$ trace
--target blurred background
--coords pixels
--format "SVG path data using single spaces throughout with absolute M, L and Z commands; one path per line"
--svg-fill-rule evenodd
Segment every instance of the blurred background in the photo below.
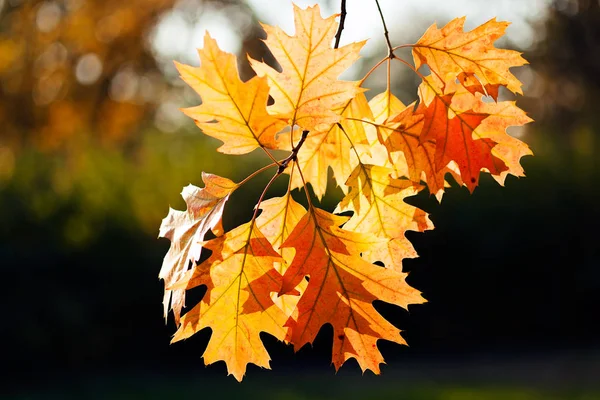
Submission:
M 260 39 L 265 37 L 258 21 L 278 25 L 293 33 L 292 5 L 289 0 L 0 0 L 0 269 L 4 282 L 5 315 L 0 326 L 0 354 L 5 370 L 0 379 L 0 397 L 10 399 L 78 398 L 196 398 L 215 394 L 223 398 L 304 399 L 600 399 L 600 330 L 598 320 L 600 301 L 600 116 L 597 99 L 600 94 L 600 6 L 597 0 L 423 0 L 380 0 L 394 45 L 415 42 L 431 23 L 443 24 L 465 14 L 469 30 L 493 17 L 513 22 L 499 46 L 521 50 L 531 65 L 513 71 L 524 83 L 525 96 L 515 99 L 536 121 L 522 129 L 509 131 L 531 145 L 536 157 L 523 158 L 527 178 L 508 178 L 504 189 L 486 175 L 473 195 L 454 185 L 439 204 L 425 192 L 411 201 L 431 213 L 435 231 L 408 234 L 421 257 L 404 263 L 411 283 L 430 301 L 406 311 L 382 303 L 376 307 L 402 330 L 410 348 L 379 342 L 387 363 L 380 377 L 362 373 L 352 360 L 336 375 L 330 363 L 331 329 L 324 327 L 314 345 L 297 352 L 265 335 L 264 339 L 273 359 L 271 372 L 251 366 L 242 385 L 227 376 L 223 362 L 205 368 L 201 356 L 210 334 L 207 330 L 184 342 L 169 345 L 175 324 L 162 318 L 162 283 L 156 277 L 170 242 L 157 238 L 158 228 L 169 207 L 185 209 L 179 193 L 188 182 L 201 186 L 201 171 L 216 173 L 238 181 L 268 161 L 258 152 L 244 158 L 217 154 L 218 141 L 205 137 L 178 109 L 199 103 L 199 98 L 178 79 L 172 60 L 198 65 L 196 52 L 207 29 L 225 50 L 240 54 L 240 73 L 245 80 L 252 75 L 244 54 L 274 62 Z M 341 43 L 370 38 L 360 61 L 342 77 L 355 80 L 387 53 L 374 1 L 348 0 L 348 15 Z M 268 176 L 263 176 L 236 193 L 224 212 L 226 229 L 247 221 Z M 399 66 L 393 69 L 394 93 L 407 103 L 415 99 L 417 77 Z M 385 70 L 368 78 L 369 97 L 385 89 Z M 324 16 L 339 12 L 339 0 L 319 1 Z M 324 199 L 325 206 L 332 206 L 338 193 L 332 188 L 333 196 Z M 200 295 L 192 293 L 187 305 L 194 305 Z M 297 1 L 302 8 L 312 2 Z

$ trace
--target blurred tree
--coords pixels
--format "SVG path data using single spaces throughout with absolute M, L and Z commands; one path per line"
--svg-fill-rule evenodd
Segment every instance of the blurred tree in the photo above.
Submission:
M 72 146 L 84 132 L 103 144 L 123 144 L 138 133 L 141 126 L 149 121 L 157 107 L 169 96 L 170 85 L 163 75 L 149 39 L 153 30 L 163 15 L 174 7 L 182 8 L 192 18 L 208 8 L 219 9 L 235 7 L 237 16 L 246 15 L 249 24 L 243 35 L 243 51 L 261 59 L 266 49 L 258 39 L 261 29 L 248 6 L 242 0 L 199 0 L 187 1 L 165 0 L 80 0 L 28 1 L 12 0 L 0 3 L 0 122 L 3 128 L 0 138 L 0 145 L 14 149 L 32 144 L 42 150 L 54 150 Z M 247 67 L 244 71 L 247 78 L 249 71 Z
M 174 0 L 92 1 L 34 1 L 13 2 L 5 3 L 0 18 L 0 120 L 3 126 L 2 141 L 13 146 L 22 146 L 32 142 L 42 149 L 51 150 L 59 148 L 83 132 L 90 132 L 104 142 L 122 142 L 129 132 L 133 132 L 153 107 L 161 83 L 153 56 L 143 44 L 144 37 L 162 12 L 173 5 Z
M 529 91 L 524 108 L 529 109 L 536 120 L 538 129 L 544 132 L 544 143 L 553 142 L 558 157 L 573 157 L 570 161 L 581 164 L 580 173 L 588 173 L 600 170 L 600 161 L 596 155 L 599 148 L 600 116 L 597 111 L 597 99 L 600 95 L 600 77 L 597 73 L 600 69 L 600 4 L 594 0 L 554 0 L 550 9 L 548 17 L 536 28 L 541 34 L 541 39 L 533 49 L 527 52 L 526 57 L 530 62 L 533 75 L 529 77 L 533 87 Z M 573 152 L 564 152 L 565 145 L 572 148 Z M 552 141 L 547 140 L 546 134 L 554 134 Z M 541 142 L 540 147 L 549 145 Z

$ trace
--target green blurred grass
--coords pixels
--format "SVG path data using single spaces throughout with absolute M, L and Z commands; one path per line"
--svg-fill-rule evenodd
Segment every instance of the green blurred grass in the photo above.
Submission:
M 190 381 L 150 379 L 146 381 L 108 380 L 100 379 L 80 386 L 76 385 L 67 388 L 21 394 L 2 398 L 16 400 L 57 399 L 113 399 L 117 400 L 142 399 L 177 399 L 206 398 L 223 400 L 230 399 L 292 400 L 382 400 L 386 399 L 409 400 L 591 400 L 600 399 L 600 391 L 571 388 L 546 389 L 513 385 L 508 386 L 479 384 L 475 385 L 459 384 L 455 385 L 445 384 L 439 385 L 432 382 L 393 382 L 385 379 L 378 385 L 373 379 L 365 382 L 357 376 L 352 382 L 341 383 L 337 377 L 301 378 L 295 381 L 293 377 L 288 376 L 283 379 L 276 378 L 269 381 L 246 380 L 242 383 L 238 383 L 229 376 L 228 381 L 218 379 L 211 381 L 190 379 Z

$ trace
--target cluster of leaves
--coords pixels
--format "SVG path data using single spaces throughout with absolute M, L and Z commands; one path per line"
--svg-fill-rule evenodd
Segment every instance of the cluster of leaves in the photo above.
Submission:
M 405 235 L 407 230 L 422 231 L 434 228 L 426 212 L 403 201 L 426 187 L 440 200 L 444 190 L 446 172 L 473 192 L 481 171 L 487 171 L 502 184 L 508 174 L 523 176 L 519 158 L 532 153 L 525 144 L 505 133 L 508 126 L 525 124 L 531 120 L 511 101 L 497 101 L 500 86 L 519 94 L 521 85 L 508 69 L 526 63 L 518 52 L 494 48 L 493 44 L 509 24 L 492 20 L 469 32 L 463 32 L 464 19 L 455 19 L 442 29 L 432 26 L 416 44 L 403 46 L 412 48 L 415 66 L 395 56 L 392 46 L 387 57 L 374 67 L 398 60 L 422 77 L 418 102 L 406 106 L 388 90 L 367 101 L 361 82 L 341 81 L 337 77 L 357 59 L 364 42 L 339 47 L 331 45 L 338 29 L 337 15 L 322 19 L 318 5 L 304 10 L 295 7 L 295 34 L 290 36 L 278 28 L 265 25 L 267 45 L 281 66 L 281 73 L 260 61 L 250 60 L 257 76 L 244 83 L 238 76 L 235 57 L 220 50 L 208 33 L 200 54 L 200 68 L 177 64 L 182 78 L 202 97 L 202 105 L 184 110 L 205 133 L 224 142 L 219 151 L 229 154 L 245 154 L 260 147 L 274 161 L 238 184 L 219 176 L 203 174 L 204 189 L 189 185 L 182 192 L 187 211 L 170 210 L 159 231 L 172 242 L 159 276 L 165 281 L 164 315 L 172 308 L 178 328 L 173 341 L 184 339 L 207 327 L 213 332 L 203 358 L 207 364 L 223 359 L 230 373 L 240 381 L 249 362 L 268 369 L 270 359 L 258 335 L 263 331 L 298 348 L 313 341 L 324 323 L 333 326 L 333 363 L 337 370 L 348 358 L 355 358 L 362 369 L 378 373 L 383 358 L 375 345 L 380 338 L 404 345 L 399 330 L 380 315 L 373 306 L 374 299 L 404 307 L 424 301 L 419 292 L 407 284 L 401 260 L 418 256 Z M 257 174 L 272 167 L 276 171 L 259 199 L 252 220 L 226 233 L 221 226 L 222 212 L 232 192 Z M 310 199 L 308 183 L 320 199 L 326 191 L 328 166 L 345 194 L 333 213 L 317 208 Z M 201 302 L 181 317 L 186 290 L 203 285 L 208 289 Z M 289 176 L 288 192 L 282 197 L 263 200 L 270 183 L 284 174 Z M 308 201 L 307 209 L 293 199 L 290 191 L 302 187 Z M 289 150 L 287 158 L 276 161 L 270 150 Z M 204 248 L 211 251 L 210 257 L 196 266 Z M 432 72 L 425 77 L 418 70 L 424 64 Z M 204 240 L 209 229 L 217 238 Z M 351 211 L 351 217 L 338 214 Z M 269 95 L 275 102 L 268 106 Z

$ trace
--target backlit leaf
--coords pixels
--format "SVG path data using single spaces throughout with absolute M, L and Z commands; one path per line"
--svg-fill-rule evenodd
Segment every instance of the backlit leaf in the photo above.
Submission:
M 167 290 L 172 285 L 181 279 L 190 266 L 200 259 L 204 237 L 209 230 L 220 226 L 224 206 L 232 192 L 239 186 L 228 179 L 211 174 L 203 173 L 202 177 L 205 184 L 203 189 L 189 184 L 182 190 L 182 195 L 187 205 L 187 211 L 178 211 L 170 208 L 168 215 L 163 220 L 160 227 L 159 236 L 167 238 L 171 241 L 171 246 L 164 259 L 159 276 L 165 283 L 165 292 L 163 301 L 165 318 L 168 313 L 170 304 L 175 316 L 176 323 L 179 323 L 180 312 L 185 302 L 185 290 Z
M 285 123 L 267 113 L 266 109 L 269 93 L 269 89 L 266 78 L 255 77 L 247 82 L 242 82 L 239 78 L 235 56 L 219 49 L 215 40 L 207 33 L 204 38 L 204 48 L 198 51 L 200 58 L 200 68 L 176 63 L 181 76 L 202 98 L 202 104 L 195 107 L 184 109 L 185 114 L 194 119 L 204 133 L 223 141 L 223 145 L 217 151 L 230 154 L 242 154 L 247 153 L 259 147 L 275 148 L 275 134 L 283 128 Z
M 184 339 L 205 328 L 211 328 L 212 334 L 208 346 L 203 355 L 206 365 L 222 360 L 227 364 L 228 372 L 240 381 L 245 373 L 247 364 L 252 363 L 264 368 L 269 368 L 270 358 L 259 336 L 261 332 L 266 332 L 281 340 L 285 338 L 287 328 L 283 327 L 287 317 L 281 309 L 273 303 L 270 293 L 280 291 L 283 277 L 273 268 L 274 262 L 281 262 L 281 257 L 273 249 L 269 242 L 252 223 L 246 223 L 220 237 L 207 242 L 203 245 L 212 252 L 211 256 L 184 279 L 178 283 L 178 287 L 192 288 L 201 285 L 207 286 L 207 292 L 201 302 L 182 317 L 180 326 L 173 339 L 174 342 Z

